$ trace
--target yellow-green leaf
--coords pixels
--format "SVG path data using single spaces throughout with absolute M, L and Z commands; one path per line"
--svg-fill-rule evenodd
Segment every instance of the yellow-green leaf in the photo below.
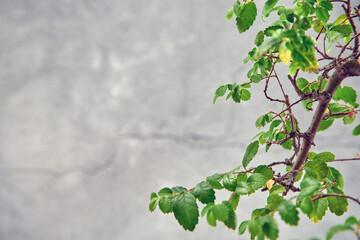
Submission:
M 286 42 L 282 42 L 281 46 L 280 44 L 279 52 L 279 56 L 280 60 L 285 64 L 288 64 L 290 62 L 291 58 L 291 50 L 286 47 Z

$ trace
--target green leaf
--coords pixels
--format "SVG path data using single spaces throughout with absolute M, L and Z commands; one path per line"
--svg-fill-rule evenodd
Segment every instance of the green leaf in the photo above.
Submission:
M 213 100 L 213 104 L 215 104 L 217 98 L 223 96 L 226 92 L 228 88 L 228 86 L 227 85 L 223 85 L 221 86 L 216 90 L 215 95 Z
M 239 86 L 236 86 L 231 92 L 231 96 L 234 102 L 239 103 L 240 103 L 241 99 L 241 92 Z
M 331 11 L 333 8 L 333 6 L 331 2 L 327 0 L 321 0 L 320 2 L 319 0 L 318 7 L 321 7 L 329 11 Z
M 222 175 L 217 173 L 207 177 L 206 179 L 207 183 L 208 181 L 214 189 L 223 189 L 223 187 L 220 182 L 222 178 Z
M 250 80 L 254 83 L 259 83 L 261 80 L 261 75 L 259 74 L 253 74 L 250 78 Z
M 260 226 L 259 222 L 255 220 L 252 220 L 248 222 L 248 229 L 251 235 L 254 236 L 258 235 L 261 229 Z
M 220 221 L 224 222 L 224 221 L 228 220 L 229 216 L 229 214 L 230 210 L 229 210 L 228 206 L 227 206 L 223 204 L 214 204 L 209 211 L 210 212 L 212 212 L 215 218 Z
M 279 232 L 277 223 L 273 215 L 268 215 L 263 217 L 262 218 L 262 230 L 267 237 L 271 240 L 275 240 L 278 238 L 278 234 Z
M 299 197 L 300 199 L 311 195 L 316 191 L 319 189 L 320 185 L 319 181 L 316 180 L 316 179 L 309 177 L 305 178 L 304 179 L 300 184 L 300 193 Z
M 236 215 L 234 211 L 231 203 L 227 201 L 223 201 L 222 204 L 223 205 L 227 206 L 229 211 L 228 219 L 224 221 L 224 224 L 229 228 L 235 230 L 237 225 L 237 220 Z
M 296 20 L 294 24 L 295 28 L 297 29 L 308 30 L 310 27 L 311 29 L 311 23 L 308 17 L 302 16 L 297 16 Z
M 263 42 L 258 48 L 255 53 L 255 59 L 258 59 L 266 52 L 270 49 L 280 44 L 282 40 L 277 37 L 271 37 Z
M 256 191 L 250 186 L 251 185 L 247 182 L 240 182 L 240 184 L 239 182 L 235 191 L 237 194 L 242 195 L 247 195 L 252 193 Z
M 304 91 L 309 84 L 308 80 L 307 80 L 304 78 L 299 78 L 296 80 L 296 84 L 301 91 Z
M 268 27 L 264 30 L 264 34 L 265 36 L 270 37 L 276 32 L 278 31 L 276 30 L 282 30 L 284 27 L 281 25 L 275 24 L 277 25 L 272 25 Z
M 291 201 L 287 200 L 286 200 L 279 205 L 278 209 L 280 216 L 284 222 L 292 226 L 296 226 L 298 223 L 299 219 L 298 212 L 295 206 Z
M 174 215 L 177 220 L 182 227 L 186 230 L 193 231 L 198 222 L 199 213 L 198 210 L 198 206 L 197 206 L 195 197 L 190 193 L 188 192 L 184 192 L 180 194 L 175 196 L 173 200 L 173 209 Z
M 306 111 L 311 111 L 308 109 L 312 109 L 313 103 L 312 104 L 313 100 L 314 99 L 305 99 L 307 100 L 302 100 L 301 103 L 303 107 Z
M 343 118 L 343 123 L 346 124 L 351 124 L 355 121 L 356 117 L 355 115 L 350 118 L 349 115 L 345 115 Z
M 315 223 L 319 222 L 322 219 L 325 214 L 328 207 L 328 202 L 326 198 L 321 198 L 323 199 L 319 199 L 313 202 L 312 203 L 312 209 L 310 213 L 306 215 L 309 217 L 310 221 L 311 220 Z
M 246 85 L 242 85 L 242 88 L 251 88 L 251 84 L 249 83 L 244 84 Z
M 226 189 L 230 191 L 235 191 L 236 187 L 237 181 L 236 175 L 232 173 L 228 173 L 224 175 L 223 180 L 223 185 L 225 188 Z
M 286 200 L 283 197 L 276 194 L 270 194 L 268 198 L 267 199 L 267 203 L 268 203 L 266 207 L 268 209 L 271 211 L 276 211 L 274 210 L 278 209 L 279 205 Z
M 295 8 L 297 12 L 301 15 L 307 16 L 308 15 L 314 11 L 314 7 L 313 6 L 316 1 L 314 0 L 310 1 L 308 0 L 303 2 L 298 0 Z
M 359 136 L 360 134 L 360 124 L 356 126 L 352 132 L 353 135 L 355 136 Z
M 310 214 L 312 210 L 312 206 L 311 197 L 307 197 L 303 199 L 302 199 L 300 203 L 300 208 L 304 214 Z
M 262 18 L 264 22 L 265 20 L 270 14 L 274 9 L 274 7 L 278 1 L 279 0 L 267 0 L 267 3 L 266 1 L 262 14 Z
M 279 126 L 282 122 L 281 120 L 277 119 L 278 120 L 273 120 L 269 128 L 269 132 L 273 132 L 273 129 Z
M 247 180 L 247 181 L 251 187 L 252 188 L 255 190 L 256 190 L 265 186 L 266 182 L 266 181 L 262 174 L 258 173 L 255 173 L 251 175 Z
M 216 227 L 216 219 L 213 213 L 214 212 L 209 211 L 207 214 L 207 221 L 210 226 Z
M 261 127 L 266 125 L 266 122 L 265 115 L 262 115 L 258 118 L 257 119 L 255 123 L 255 126 L 259 129 Z
M 259 165 L 254 171 L 254 173 L 258 173 L 262 174 L 265 180 L 266 181 L 267 181 L 273 178 L 274 177 L 273 172 L 268 166 L 264 165 Z
M 328 173 L 328 168 L 327 164 L 323 161 L 318 159 L 316 159 L 312 161 L 307 161 L 309 162 L 305 163 L 305 168 L 306 174 L 307 174 L 311 177 L 318 179 L 320 181 L 327 177 Z
M 329 10 L 330 12 L 333 8 L 333 6 L 331 2 L 325 0 L 323 1 L 319 1 L 319 2 L 315 10 L 316 14 L 316 17 L 325 23 L 329 20 L 329 15 L 330 17 Z
M 356 103 L 357 95 L 356 90 L 355 90 L 351 87 L 346 86 L 342 87 L 340 85 L 336 91 L 333 97 L 334 100 L 337 101 L 341 100 L 351 105 L 356 108 L 357 107 L 360 105 Z
M 348 206 L 348 202 L 347 198 L 339 197 L 327 197 L 328 201 L 330 212 L 334 213 L 335 215 L 340 216 L 347 212 Z M 327 188 L 327 193 L 330 194 L 337 194 L 344 195 L 344 193 L 339 189 L 335 187 L 330 187 L 332 188 Z
M 250 143 L 247 147 L 246 151 L 243 157 L 242 163 L 245 170 L 248 165 L 250 163 L 257 153 L 259 148 L 259 142 L 257 141 L 253 141 L 255 142 Z
M 172 212 L 173 205 L 172 204 L 172 197 L 162 197 L 161 199 L 160 197 L 159 203 L 159 207 L 162 212 L 166 214 Z
M 314 152 L 309 152 L 307 158 L 308 156 L 308 160 L 314 160 L 314 159 L 317 154 Z
M 250 100 L 251 96 L 251 94 L 248 90 L 244 89 L 241 89 L 241 95 L 240 93 L 241 99 L 241 100 L 246 101 Z
M 240 195 L 234 192 L 234 194 L 233 192 L 229 200 L 230 204 L 231 202 L 232 208 L 235 211 L 236 210 L 240 199 Z
M 247 173 L 239 173 L 237 177 L 237 183 L 242 182 L 246 182 L 247 180 Z
M 287 190 L 282 186 L 277 184 L 273 186 L 270 190 L 270 194 L 277 194 L 285 192 Z
M 335 185 L 332 186 L 338 187 L 341 190 L 343 190 L 344 185 L 344 181 L 342 176 L 340 172 L 336 169 L 332 167 L 329 167 L 329 172 L 327 178 L 331 181 L 329 182 L 334 182 L 336 181 Z
M 257 14 L 257 10 L 256 5 L 253 1 L 249 1 L 243 4 L 243 8 L 240 14 L 238 16 L 237 14 L 236 23 L 239 33 L 242 33 L 249 29 L 253 24 L 255 20 Z
M 233 17 L 234 13 L 234 11 L 233 7 L 229 9 L 226 14 L 226 19 L 229 20 Z
M 345 222 L 345 224 L 350 224 L 351 225 L 355 224 L 360 225 L 360 221 L 357 220 L 355 216 L 351 216 L 347 218 Z
M 326 120 L 323 120 L 321 121 L 319 126 L 318 131 L 322 131 L 327 129 L 333 124 L 334 120 L 334 118 L 332 117 Z
M 317 73 L 318 71 L 318 63 L 315 54 L 313 46 L 304 44 L 299 47 L 293 49 L 291 54 L 293 61 L 290 65 L 290 68 L 294 68 L 295 69 L 299 68 L 303 71 L 311 73 Z
M 209 182 L 205 181 L 203 181 L 198 184 L 197 185 L 192 192 L 197 199 L 199 199 L 199 201 L 205 204 L 209 203 L 213 203 L 215 199 L 215 192 Z
M 326 235 L 326 240 L 329 240 L 333 238 L 333 236 L 341 232 L 347 231 L 349 230 L 355 232 L 355 230 L 351 225 L 345 224 L 341 224 L 343 225 L 336 225 L 330 228 Z
M 171 189 L 166 187 L 167 188 L 162 188 L 158 193 L 158 195 L 162 197 L 167 196 L 172 196 L 173 194 L 172 190 Z
M 259 31 L 256 36 L 254 42 L 256 46 L 260 46 L 264 41 L 264 33 L 263 31 Z
M 244 5 L 242 4 L 237 0 L 236 1 L 233 6 L 234 14 L 238 17 L 240 16 L 244 9 Z
M 353 31 L 352 26 L 348 24 L 343 24 L 345 25 L 336 25 L 330 28 L 331 31 L 335 31 L 345 35 L 348 35 L 352 33 Z
M 349 22 L 347 17 L 346 14 L 342 14 L 340 15 L 339 15 L 333 24 L 333 26 L 335 26 L 341 24 L 348 24 L 348 22 Z
M 315 160 L 320 160 L 326 162 L 330 162 L 334 160 L 335 159 L 335 155 L 330 152 L 323 152 L 318 154 L 312 159 Z
M 159 200 L 158 195 L 154 192 L 152 192 L 150 196 L 150 201 L 149 208 L 150 212 L 153 212 L 155 210 Z
M 322 34 L 323 33 L 325 32 L 323 28 L 324 26 L 324 24 L 321 20 L 317 19 L 314 21 L 314 23 L 313 27 L 314 31 L 318 33 L 322 30 Z
M 210 203 L 208 204 L 202 209 L 201 214 L 202 217 L 206 215 L 210 210 L 214 204 L 215 203 Z
M 172 187 L 171 189 L 174 194 L 178 193 L 182 193 L 186 191 L 187 189 L 181 186 L 175 186 L 177 187 Z
M 261 208 L 253 210 L 251 217 L 252 220 L 254 220 L 258 218 L 260 218 L 269 214 L 270 212 L 270 210 L 266 208 Z
M 322 21 L 322 22 L 326 23 L 329 19 L 330 16 L 328 11 L 326 9 L 322 8 L 316 8 L 316 17 Z
M 228 87 L 227 85 L 223 85 L 221 86 L 216 90 L 215 94 L 218 96 L 223 96 L 226 92 L 228 88 Z
M 241 235 L 245 233 L 247 227 L 249 222 L 251 221 L 248 220 L 246 220 L 242 222 L 239 226 L 239 235 Z

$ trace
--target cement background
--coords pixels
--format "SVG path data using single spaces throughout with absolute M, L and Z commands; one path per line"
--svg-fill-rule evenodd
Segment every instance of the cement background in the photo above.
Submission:
M 260 84 L 252 87 L 252 101 L 238 104 L 220 98 L 214 106 L 212 100 L 215 89 L 222 84 L 246 81 L 246 73 L 250 66 L 242 63 L 257 31 L 264 24 L 258 15 L 255 29 L 244 35 L 238 35 L 234 21 L 225 21 L 225 13 L 233 5 L 233 0 L 213 1 L 174 1 L 56 0 L 40 1 L 0 0 L 0 240 L 53 240 L 181 239 L 248 239 L 248 234 L 241 237 L 221 224 L 216 229 L 207 225 L 206 219 L 202 218 L 194 233 L 185 232 L 171 215 L 164 216 L 158 210 L 151 214 L 148 210 L 149 194 L 164 187 L 180 185 L 191 187 L 213 173 L 227 171 L 239 165 L 247 145 L 257 132 L 254 123 L 258 116 L 272 109 L 277 110 L 282 107 L 266 101 Z M 339 121 L 328 133 L 318 133 L 316 152 L 332 150 L 338 158 L 353 157 L 360 148 L 359 139 L 351 136 L 353 126 L 343 126 Z M 350 201 L 349 213 L 339 218 L 328 212 L 323 221 L 315 225 L 303 216 L 298 228 L 281 225 L 280 239 L 308 239 L 312 236 L 324 238 L 326 231 L 334 224 L 341 223 L 350 215 L 360 215 L 359 207 Z M 358 163 L 333 163 L 345 176 L 345 193 L 358 197 Z M 264 206 L 266 194 L 259 194 L 242 199 L 237 213 L 239 222 L 249 218 L 252 209 Z M 260 152 L 254 161 L 268 163 L 289 157 L 281 148 L 274 147 L 269 153 Z M 305 130 L 311 118 L 311 113 L 305 113 L 298 108 Z M 359 79 L 350 79 L 345 82 L 359 89 Z M 219 201 L 226 198 L 229 194 L 220 194 Z

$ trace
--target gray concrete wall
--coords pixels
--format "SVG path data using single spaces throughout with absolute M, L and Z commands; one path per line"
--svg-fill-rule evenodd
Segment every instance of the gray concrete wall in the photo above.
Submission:
M 236 104 L 219 99 L 216 105 L 212 104 L 213 94 L 218 85 L 244 81 L 248 67 L 242 64 L 256 30 L 247 35 L 238 35 L 234 22 L 226 22 L 224 15 L 234 0 L 218 1 L 174 1 L 56 0 L 40 1 L 0 0 L 0 240 L 43 240 L 196 239 L 239 239 L 237 233 L 220 226 L 212 229 L 203 218 L 194 233 L 184 232 L 171 215 L 165 216 L 158 211 L 150 215 L 148 210 L 149 194 L 163 187 L 179 185 L 191 187 L 213 173 L 225 171 L 239 165 L 246 146 L 257 132 L 253 122 L 270 108 L 282 108 L 264 100 L 260 85 L 252 89 L 255 105 L 248 103 Z M 318 134 L 317 151 L 332 149 L 338 157 L 352 157 L 360 147 L 359 140 L 350 136 L 352 128 L 338 124 L 328 135 Z M 332 224 L 343 221 L 345 217 L 338 219 L 328 214 L 324 222 L 314 225 L 303 217 L 299 229 L 282 225 L 281 239 L 306 239 L 311 236 L 322 236 Z M 238 211 L 239 221 L 248 219 L 253 208 L 263 206 L 266 193 L 242 199 Z M 347 176 L 346 192 L 356 196 L 358 190 L 351 184 L 356 181 L 355 163 L 338 164 Z M 268 163 L 288 157 L 280 148 L 274 148 L 267 154 L 260 152 L 256 161 Z M 350 202 L 350 213 L 359 215 L 359 208 Z M 302 114 L 306 124 L 311 118 L 311 114 Z M 260 28 L 262 23 L 258 18 L 257 24 Z

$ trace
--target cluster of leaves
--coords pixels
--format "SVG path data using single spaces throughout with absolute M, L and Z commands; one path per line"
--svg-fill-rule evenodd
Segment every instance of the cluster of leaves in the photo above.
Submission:
M 230 97 L 232 98 L 234 102 L 239 103 L 242 101 L 246 101 L 250 100 L 251 96 L 251 93 L 245 88 L 249 88 L 250 86 L 250 84 L 246 84 L 239 85 L 235 83 L 233 84 L 229 84 L 220 86 L 216 91 L 215 94 L 213 101 L 214 105 L 215 103 L 217 98 L 220 97 L 224 96 L 225 94 L 228 90 L 230 91 L 227 96 L 226 99 L 227 101 Z
M 189 189 L 180 186 L 171 188 L 163 188 L 158 193 L 152 192 L 150 199 L 149 209 L 153 212 L 158 205 L 163 214 L 173 213 L 178 222 L 186 230 L 193 231 L 198 223 L 199 213 L 198 202 L 206 205 L 201 212 L 201 216 L 206 216 L 207 221 L 210 226 L 216 226 L 218 221 L 231 229 L 238 228 L 239 234 L 243 234 L 247 229 L 252 237 L 276 239 L 279 231 L 274 215 L 277 211 L 284 222 L 292 226 L 298 225 L 300 210 L 316 223 L 323 218 L 327 210 L 339 216 L 345 213 L 348 207 L 348 199 L 336 195 L 344 196 L 343 189 L 344 183 L 343 178 L 339 171 L 332 167 L 328 167 L 328 162 L 334 161 L 335 157 L 331 152 L 324 152 L 317 154 L 312 151 L 309 155 L 309 159 L 299 173 L 297 181 L 301 180 L 299 192 L 295 202 L 285 199 L 283 195 L 286 191 L 286 187 L 282 186 L 279 180 L 281 177 L 275 175 L 271 165 L 261 165 L 246 169 L 258 152 L 260 142 L 256 141 L 249 144 L 243 157 L 242 164 L 244 171 L 237 171 L 240 167 L 229 172 L 210 176 L 193 188 Z M 262 208 L 256 209 L 252 212 L 251 219 L 243 221 L 237 226 L 236 210 L 241 196 L 252 194 L 261 189 L 270 190 L 266 205 Z M 216 197 L 215 191 L 225 189 L 231 193 L 229 199 L 220 203 L 215 203 Z
M 226 100 L 231 99 L 237 103 L 251 99 L 251 85 L 265 82 L 265 96 L 268 100 L 282 103 L 281 111 L 270 111 L 258 117 L 255 123 L 256 129 L 265 128 L 268 124 L 268 129 L 258 133 L 247 147 L 242 160 L 242 165 L 226 173 L 217 173 L 208 177 L 193 188 L 188 189 L 181 186 L 170 188 L 166 187 L 157 192 L 151 193 L 149 208 L 152 213 L 157 207 L 165 214 L 173 213 L 176 219 L 185 230 L 193 231 L 198 223 L 200 215 L 206 218 L 209 225 L 214 226 L 221 222 L 230 229 L 238 229 L 240 236 L 247 230 L 253 239 L 278 239 L 279 231 L 274 215 L 278 213 L 283 222 L 292 226 L 297 226 L 299 222 L 299 214 L 304 213 L 314 224 L 322 220 L 327 210 L 338 216 L 343 215 L 348 209 L 348 198 L 360 204 L 359 200 L 346 195 L 343 191 L 344 181 L 340 171 L 328 165 L 336 159 L 332 152 L 313 153 L 305 145 L 315 145 L 312 141 L 317 131 L 327 130 L 340 117 L 345 125 L 354 123 L 359 109 L 356 90 L 348 86 L 336 86 L 332 95 L 325 91 L 329 85 L 329 71 L 338 71 L 341 65 L 360 55 L 357 51 L 359 47 L 359 35 L 351 18 L 360 17 L 358 7 L 354 14 L 351 10 L 350 1 L 342 0 L 345 13 L 331 21 L 330 14 L 334 7 L 333 1 L 323 0 L 295 0 L 293 8 L 282 6 L 277 6 L 278 0 L 267 0 L 262 12 L 262 18 L 264 22 L 273 12 L 278 14 L 277 20 L 256 34 L 254 42 L 255 46 L 244 60 L 244 64 L 251 61 L 253 66 L 247 73 L 247 82 L 240 84 L 235 83 L 223 85 L 216 90 L 213 103 L 220 97 L 226 96 Z M 246 31 L 255 23 L 257 15 L 257 6 L 253 0 L 236 1 L 226 14 L 226 19 L 235 18 L 237 28 L 240 34 Z M 236 211 L 241 197 L 250 195 L 260 190 L 268 192 L 267 203 L 262 207 L 252 211 L 251 218 L 238 223 Z M 313 111 L 312 107 L 315 102 L 324 109 L 317 119 L 317 127 L 311 132 L 301 132 L 297 120 L 291 110 L 294 105 L 301 103 L 306 111 Z M 285 149 L 293 151 L 293 155 L 283 161 L 270 163 L 266 165 L 250 166 L 261 145 L 265 145 L 265 152 L 274 144 L 280 145 Z M 291 103 L 275 70 L 275 66 L 280 63 L 288 64 L 288 78 L 299 98 L 296 102 Z M 351 216 L 344 224 L 335 226 L 328 231 L 326 238 L 330 239 L 339 232 L 349 230 L 358 233 L 359 220 Z M 275 99 L 269 96 L 267 92 L 270 79 L 276 79 L 284 99 Z M 229 199 L 216 203 L 216 191 L 224 189 L 230 192 Z M 309 81 L 303 77 L 298 77 L 299 72 L 316 74 L 315 81 Z M 335 57 L 328 55 L 334 43 L 340 50 Z M 301 150 L 307 148 L 302 161 L 293 161 L 295 157 L 302 155 Z M 286 165 L 286 174 L 282 173 L 275 168 L 280 165 Z M 360 135 L 360 124 L 351 132 L 356 136 Z M 311 30 L 317 34 L 316 38 L 309 36 L 306 31 Z M 290 190 L 296 195 L 289 199 L 285 197 Z M 200 214 L 198 203 L 205 205 Z M 320 36 L 324 36 L 323 42 L 319 41 Z M 349 47 L 350 42 L 354 42 L 354 47 Z M 344 53 L 350 51 L 347 56 L 343 58 Z M 323 51 L 316 45 L 320 43 Z M 331 61 L 321 66 L 324 61 Z
M 333 3 L 326 0 L 315 1 L 317 0 L 295 1 L 295 8 L 290 8 L 283 6 L 276 6 L 279 0 L 267 0 L 262 13 L 262 19 L 265 21 L 272 12 L 278 13 L 278 20 L 271 24 L 263 30 L 259 31 L 256 36 L 254 42 L 256 46 L 249 53 L 243 63 L 247 63 L 250 59 L 253 63 L 253 67 L 248 71 L 247 76 L 250 81 L 240 85 L 235 83 L 221 86 L 215 91 L 214 104 L 218 97 L 224 96 L 227 90 L 231 90 L 226 99 L 231 97 L 235 102 L 246 101 L 250 100 L 251 95 L 250 91 L 243 88 L 251 88 L 251 83 L 259 83 L 264 79 L 268 78 L 275 64 L 281 62 L 286 64 L 290 63 L 289 70 L 290 75 L 296 74 L 299 69 L 305 72 L 314 73 L 319 73 L 319 62 L 316 56 L 316 41 L 320 35 L 316 39 L 306 34 L 306 31 L 311 29 L 318 33 L 324 33 L 329 45 L 328 51 L 333 43 L 337 43 L 342 39 L 346 44 L 352 39 L 353 29 L 346 14 L 339 15 L 333 22 L 329 22 L 330 18 L 330 13 L 333 9 Z M 345 124 L 352 124 L 355 120 L 359 105 L 356 101 L 357 95 L 355 90 L 347 86 L 338 88 L 333 98 L 334 103 L 330 104 L 329 108 L 329 112 L 336 114 L 333 116 L 328 116 L 322 121 L 319 131 L 325 130 L 331 126 L 336 118 L 342 118 Z M 226 18 L 229 20 L 236 16 L 236 23 L 239 33 L 243 33 L 253 25 L 257 15 L 257 11 L 256 4 L 252 1 L 246 1 L 242 4 L 237 0 L 232 8 L 230 8 L 226 14 Z M 299 78 L 295 81 L 299 89 L 307 95 L 314 91 L 318 92 L 323 90 L 327 82 L 321 75 L 316 81 L 310 82 L 304 78 Z M 311 109 L 314 99 L 308 98 L 302 101 L 303 106 L 307 111 Z M 360 135 L 360 124 L 352 131 L 355 136 Z M 321 52 L 317 49 L 319 53 L 327 59 L 332 59 L 325 51 Z M 288 149 L 290 145 L 288 141 L 286 145 Z

